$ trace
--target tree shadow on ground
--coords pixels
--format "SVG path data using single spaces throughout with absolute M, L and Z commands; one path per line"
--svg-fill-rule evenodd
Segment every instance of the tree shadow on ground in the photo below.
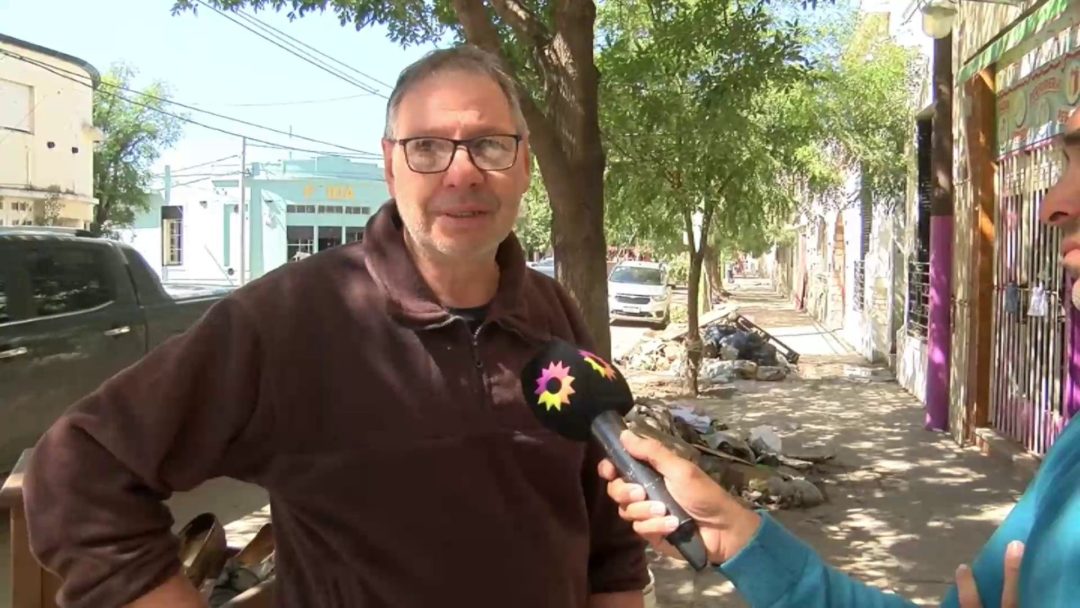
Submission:
M 739 381 L 737 394 L 725 399 L 668 396 L 672 405 L 691 405 L 737 429 L 746 430 L 759 425 L 775 426 L 785 445 L 835 451 L 836 457 L 821 485 L 829 501 L 812 509 L 775 512 L 777 519 L 819 552 L 832 565 L 866 583 L 895 592 L 921 605 L 937 605 L 951 581 L 957 565 L 970 562 L 1014 504 L 1028 481 L 1022 473 L 973 449 L 960 449 L 947 435 L 923 430 L 923 406 L 890 379 L 887 369 L 869 364 L 850 353 L 829 353 L 832 347 L 822 347 L 822 354 L 807 355 L 800 362 L 800 377 L 774 383 Z M 652 556 L 660 606 L 667 608 L 743 606 L 728 582 L 715 573 L 693 575 L 690 569 L 670 559 Z M 745 307 L 759 325 L 771 329 L 776 321 L 791 323 L 786 327 L 813 326 L 805 315 L 789 310 L 785 301 L 767 294 L 758 296 L 762 303 Z M 753 301 L 740 294 L 740 302 Z

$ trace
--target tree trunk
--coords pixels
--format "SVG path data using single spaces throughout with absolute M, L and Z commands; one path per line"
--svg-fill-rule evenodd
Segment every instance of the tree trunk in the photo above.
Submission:
M 723 281 L 723 274 L 721 266 L 721 260 L 715 248 L 711 245 L 707 245 L 705 249 L 704 264 L 706 275 L 710 284 L 711 294 L 721 299 L 725 297 L 725 293 Z
M 687 302 L 688 318 L 688 328 L 686 336 L 687 368 L 689 389 L 691 394 L 695 396 L 699 394 L 699 371 L 703 353 L 703 343 L 700 336 L 698 298 L 702 275 L 703 252 L 699 251 L 695 252 L 692 244 L 690 250 L 690 264 L 688 282 L 688 298 Z
M 561 159 L 545 162 L 543 156 L 537 154 L 552 207 L 553 243 L 557 272 L 560 282 L 577 301 L 600 355 L 610 358 L 610 332 L 609 328 L 606 253 L 606 244 L 603 226 L 603 163 L 598 167 L 578 166 L 566 172 L 551 170 L 551 164 L 562 165 Z
M 528 91 L 519 83 L 522 111 L 529 127 L 529 142 L 536 156 L 552 208 L 552 240 L 558 277 L 580 308 L 599 354 L 610 358 L 606 270 L 606 244 L 604 230 L 604 171 L 606 162 L 600 134 L 598 101 L 599 73 L 594 62 L 594 28 L 597 8 L 592 0 L 564 0 L 553 3 L 550 26 L 521 4 L 504 0 L 489 0 L 490 7 L 519 40 L 531 44 L 533 52 L 528 62 L 543 84 L 541 91 Z M 492 21 L 485 2 L 478 0 L 450 0 L 468 42 L 501 56 L 510 73 L 517 73 L 504 53 L 502 36 Z
M 109 200 L 99 199 L 98 204 L 94 206 L 93 217 L 90 229 L 94 235 L 99 236 L 103 235 L 103 228 L 107 222 L 110 204 Z
M 707 248 L 707 240 L 711 224 L 712 215 L 715 209 L 715 201 L 704 201 L 704 208 L 701 214 L 701 224 L 698 231 L 700 235 L 699 239 L 695 239 L 695 232 L 692 207 L 686 208 L 683 213 L 684 226 L 690 259 L 687 306 L 688 316 L 688 327 L 685 342 L 689 391 L 694 396 L 699 395 L 699 371 L 704 349 L 700 329 L 698 297 L 702 280 L 702 267 Z

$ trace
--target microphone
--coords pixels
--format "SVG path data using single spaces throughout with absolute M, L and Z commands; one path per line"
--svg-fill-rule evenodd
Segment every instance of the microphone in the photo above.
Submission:
M 650 500 L 662 502 L 680 522 L 678 528 L 667 536 L 666 540 L 675 547 L 695 570 L 703 570 L 708 564 L 707 552 L 696 523 L 670 495 L 661 476 L 649 465 L 632 457 L 621 443 L 619 436 L 627 427 L 623 418 L 633 406 L 633 396 L 625 379 L 616 368 L 599 356 L 556 338 L 544 345 L 539 354 L 527 363 L 521 375 L 522 392 L 531 410 L 545 426 L 562 436 L 577 441 L 587 441 L 591 436 L 599 442 L 623 479 L 642 486 Z

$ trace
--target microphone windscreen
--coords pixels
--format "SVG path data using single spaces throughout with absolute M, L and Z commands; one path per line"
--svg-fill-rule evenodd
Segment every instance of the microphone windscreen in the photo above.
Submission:
M 546 427 L 567 438 L 585 442 L 589 437 L 591 423 L 596 416 L 605 411 L 612 410 L 623 416 L 629 412 L 633 404 L 633 396 L 623 374 L 602 357 L 560 339 L 556 339 L 547 343 L 534 358 L 527 363 L 521 374 L 521 389 L 527 405 Z

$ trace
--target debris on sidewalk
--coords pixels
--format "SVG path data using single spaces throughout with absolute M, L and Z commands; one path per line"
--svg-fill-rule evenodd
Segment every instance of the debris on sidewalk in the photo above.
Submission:
M 730 384 L 737 380 L 781 381 L 795 372 L 794 363 L 798 361 L 799 355 L 737 312 L 737 307 L 729 305 L 717 309 L 702 316 L 700 331 L 704 350 L 698 377 L 703 386 Z M 684 343 L 687 330 L 685 325 L 671 326 L 662 333 L 655 333 L 618 360 L 618 364 L 634 370 L 667 372 L 674 377 L 685 376 L 687 362 Z
M 825 502 L 824 494 L 814 482 L 820 473 L 819 467 L 833 459 L 833 454 L 792 446 L 786 446 L 775 427 L 761 424 L 746 431 L 729 428 L 727 424 L 713 419 L 691 406 L 677 403 L 670 405 L 658 399 L 640 398 L 626 417 L 629 428 L 639 434 L 656 439 L 676 453 L 693 462 L 732 493 L 757 507 L 772 508 L 807 508 Z

